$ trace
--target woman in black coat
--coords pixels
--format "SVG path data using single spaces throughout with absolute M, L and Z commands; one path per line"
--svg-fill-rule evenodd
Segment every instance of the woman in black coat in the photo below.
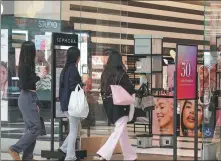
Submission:
M 62 112 L 66 115 L 69 120 L 69 133 L 63 144 L 60 148 L 59 150 L 60 152 L 65 154 L 66 155 L 65 160 L 80 160 L 76 157 L 75 150 L 75 145 L 77 137 L 78 131 L 78 127 L 80 123 L 80 118 L 72 116 L 68 114 L 68 106 L 70 98 L 72 91 L 75 91 L 75 89 L 78 84 L 82 87 L 84 85 L 81 79 L 80 75 L 78 71 L 78 64 L 80 60 L 80 50 L 76 47 L 71 47 L 67 50 L 67 54 L 66 63 L 62 71 L 60 76 L 59 89 L 59 98 Z
M 134 88 L 130 80 L 129 81 L 129 77 L 125 72 L 123 68 L 122 56 L 118 52 L 111 50 L 109 54 L 109 56 L 107 64 L 102 74 L 101 79 L 101 92 L 104 108 L 108 118 L 109 122 L 110 122 L 115 125 L 115 129 L 107 141 L 101 149 L 97 152 L 98 156 L 94 157 L 94 160 L 110 160 L 113 153 L 118 142 L 119 140 L 124 158 L 124 160 L 136 160 L 137 156 L 129 142 L 129 140 L 127 128 L 127 123 L 129 119 L 129 117 L 130 105 L 124 106 L 113 105 L 112 93 L 110 87 L 110 85 L 120 84 L 126 91 L 132 95 L 135 93 Z

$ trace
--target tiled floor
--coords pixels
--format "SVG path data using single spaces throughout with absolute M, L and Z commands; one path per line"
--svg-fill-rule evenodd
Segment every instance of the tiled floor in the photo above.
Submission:
M 158 155 L 142 154 L 138 154 L 138 160 L 173 160 L 173 157 L 172 156 Z M 7 153 L 1 153 L 1 157 L 0 159 L 3 160 L 12 160 L 11 156 Z M 123 159 L 122 155 L 114 155 L 112 158 L 112 160 L 123 160 Z M 193 158 L 189 157 L 178 157 L 178 160 L 193 160 Z M 44 159 L 39 156 L 37 156 L 33 157 L 37 160 L 47 160 L 45 159 Z M 90 156 L 84 159 L 86 161 L 92 160 L 93 156 Z
M 137 125 L 136 128 L 136 134 L 133 131 L 133 125 L 128 125 L 128 127 L 130 139 L 131 144 L 135 146 L 137 152 L 141 154 L 148 154 L 167 155 L 171 156 L 173 155 L 173 151 L 172 149 L 164 148 L 159 148 L 159 136 L 154 136 L 153 139 L 153 148 L 144 149 L 140 149 L 136 148 L 136 135 L 141 134 L 145 133 L 144 128 L 142 125 Z M 194 138 L 180 137 L 178 137 L 178 156 L 191 157 L 193 157 L 194 151 Z M 24 127 L 21 123 L 17 125 L 14 124 L 12 129 L 10 126 L 5 127 L 3 126 L 1 130 L 2 132 L 2 138 L 10 138 L 13 140 L 20 138 L 23 132 L 23 127 Z M 107 136 L 111 134 L 114 128 L 115 127 L 107 126 L 97 126 L 95 127 L 91 127 L 90 134 L 92 136 Z M 48 128 L 48 132 L 49 132 L 47 136 L 39 137 L 38 142 L 48 142 L 50 139 L 50 128 L 49 130 L 50 125 L 49 123 L 45 123 Z M 81 134 L 81 136 L 87 136 L 87 131 L 86 129 L 82 129 Z M 202 139 L 199 138 L 198 148 L 199 146 L 199 149 L 201 147 Z M 58 135 L 56 132 L 55 137 L 56 142 L 58 139 Z M 46 143 L 41 143 L 43 144 L 36 144 L 38 145 L 42 145 Z M 200 155 L 200 149 L 199 150 L 199 157 Z M 39 146 L 38 149 L 42 149 Z M 57 123 L 56 126 L 58 126 Z M 49 144 L 48 147 L 49 149 Z

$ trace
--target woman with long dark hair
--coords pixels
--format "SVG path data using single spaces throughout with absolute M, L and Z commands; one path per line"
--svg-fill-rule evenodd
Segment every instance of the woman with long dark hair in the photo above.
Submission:
M 21 89 L 21 92 L 18 101 L 18 105 L 21 112 L 22 113 L 26 128 L 24 134 L 16 144 L 11 146 L 9 149 L 9 153 L 15 161 L 16 160 L 21 160 L 19 153 L 23 152 L 23 156 L 22 160 L 33 160 L 33 152 L 35 147 L 37 136 L 40 134 L 41 130 L 41 124 L 39 114 L 39 109 L 37 105 L 36 84 L 41 78 L 44 78 L 46 72 L 41 73 L 38 77 L 36 74 L 35 71 L 35 60 L 36 52 L 35 45 L 32 41 L 27 41 L 22 44 L 21 49 L 19 61 L 19 66 L 18 71 L 19 81 Z
M 181 114 L 181 136 L 194 136 L 195 120 L 194 111 L 194 107 L 195 105 L 194 100 L 184 100 L 182 101 L 181 102 L 182 111 Z M 198 105 L 198 121 L 197 119 L 198 125 L 198 136 L 201 137 L 202 135 L 202 129 L 203 111 L 203 107 L 200 105 Z
M 77 85 L 80 84 L 81 86 L 85 86 L 84 85 L 82 81 L 77 67 L 80 60 L 80 50 L 76 47 L 70 47 L 67 51 L 67 56 L 66 63 L 61 73 L 60 78 L 59 96 L 62 113 L 63 111 L 69 120 L 69 133 L 63 144 L 60 148 L 59 151 L 65 154 L 66 155 L 65 160 L 79 160 L 76 158 L 75 149 L 75 145 L 78 133 L 78 129 L 80 122 L 80 118 L 75 117 L 68 114 L 68 107 L 69 101 L 72 91 L 74 91 Z
M 135 93 L 134 87 L 129 79 L 129 76 L 126 74 L 123 66 L 122 57 L 117 51 L 111 50 L 107 50 L 109 57 L 106 65 L 101 77 L 101 92 L 104 108 L 106 112 L 108 119 L 110 123 L 115 124 L 115 129 L 107 141 L 99 151 L 96 153 L 99 155 L 94 157 L 94 160 L 110 160 L 113 153 L 118 142 L 119 140 L 124 158 L 124 160 L 136 160 L 137 156 L 129 142 L 129 140 L 127 128 L 127 123 L 129 120 L 129 115 L 130 105 L 124 106 L 118 106 L 113 104 L 112 93 L 110 87 L 110 85 L 118 84 L 122 86 L 126 91 L 132 95 Z

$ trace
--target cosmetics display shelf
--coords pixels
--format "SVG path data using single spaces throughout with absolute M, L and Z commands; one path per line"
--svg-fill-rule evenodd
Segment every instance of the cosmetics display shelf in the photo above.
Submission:
M 162 90 L 163 84 L 162 80 L 163 78 L 163 56 L 162 52 L 163 42 L 163 38 L 154 38 L 151 36 L 136 36 L 135 34 L 134 39 L 134 54 L 126 55 L 127 57 L 127 65 L 128 69 L 127 72 L 131 81 L 133 84 L 136 91 L 138 91 L 138 90 L 143 83 L 148 83 L 150 88 L 149 91 L 153 94 L 157 92 L 158 90 Z M 145 111 L 146 115 L 149 120 L 147 124 L 141 124 L 137 122 L 134 122 L 134 132 L 136 132 L 135 130 L 135 126 L 138 125 L 144 125 L 145 129 L 148 127 L 148 133 L 152 135 L 152 114 L 154 109 L 148 108 L 148 111 Z
M 163 38 L 159 37 L 145 36 L 136 36 L 135 34 L 134 39 L 134 54 L 122 54 L 122 56 L 126 56 L 127 58 L 127 64 L 128 70 L 127 68 L 127 73 L 136 90 L 143 84 L 141 83 L 147 82 L 149 83 L 150 91 L 151 91 L 151 93 L 153 88 L 155 92 L 158 89 L 162 89 L 163 83 L 162 81 L 163 77 L 163 53 L 162 55 L 163 47 Z M 149 44 L 142 43 L 145 42 L 145 41 L 149 42 Z M 149 51 L 147 52 L 142 52 L 144 51 Z M 141 62 L 142 60 L 142 63 L 138 63 Z

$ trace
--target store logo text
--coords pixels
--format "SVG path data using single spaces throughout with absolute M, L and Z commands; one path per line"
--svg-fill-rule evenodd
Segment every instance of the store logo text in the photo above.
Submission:
M 56 29 L 58 26 L 57 22 L 49 21 L 39 20 L 38 23 L 38 27 L 41 28 L 46 28 L 51 29 L 52 28 Z

